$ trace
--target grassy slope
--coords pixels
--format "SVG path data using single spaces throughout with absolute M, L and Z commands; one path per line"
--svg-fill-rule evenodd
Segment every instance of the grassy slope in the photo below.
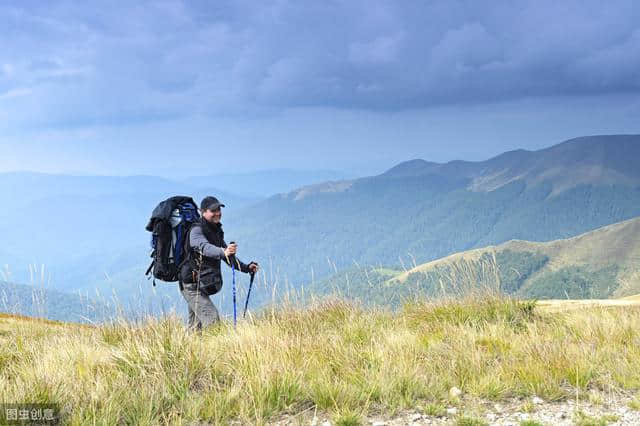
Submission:
M 634 391 L 640 389 L 640 307 L 576 309 L 560 315 L 537 310 L 532 304 L 488 297 L 433 304 L 418 301 L 408 305 L 396 316 L 381 310 L 364 310 L 339 301 L 324 301 L 304 310 L 289 308 L 267 312 L 255 320 L 242 322 L 236 331 L 224 324 L 201 335 L 186 333 L 182 324 L 172 318 L 140 324 L 120 324 L 98 327 L 60 325 L 0 317 L 0 402 L 57 402 L 70 411 L 69 424 L 184 424 L 202 421 L 225 424 L 236 418 L 244 424 L 261 424 L 287 413 L 298 413 L 301 420 L 317 411 L 328 413 L 339 424 L 356 424 L 369 413 L 389 413 L 419 404 L 431 411 L 443 411 L 446 405 L 457 405 L 462 413 L 466 413 L 465 397 L 476 397 L 497 401 L 514 396 L 538 395 L 547 400 L 574 398 L 592 388 Z M 463 401 L 448 395 L 453 385 L 463 390 Z
M 545 273 L 553 272 L 565 267 L 584 266 L 594 269 L 603 268 L 611 264 L 618 265 L 620 269 L 617 278 L 621 285 L 613 296 L 617 297 L 640 292 L 640 272 L 638 268 L 640 257 L 640 217 L 632 219 L 604 227 L 572 238 L 556 240 L 549 242 L 534 242 L 513 240 L 497 246 L 493 246 L 457 253 L 447 257 L 423 264 L 401 274 L 394 278 L 394 282 L 404 282 L 411 273 L 431 271 L 440 266 L 455 264 L 472 264 L 479 261 L 483 254 L 500 252 L 506 250 L 510 250 L 514 252 L 530 252 L 543 254 L 549 257 L 549 261 L 543 267 L 533 274 L 525 281 L 523 288 L 534 281 Z

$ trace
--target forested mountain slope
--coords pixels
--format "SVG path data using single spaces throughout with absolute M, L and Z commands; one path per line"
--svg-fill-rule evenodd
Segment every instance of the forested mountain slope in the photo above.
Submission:
M 309 281 L 312 275 L 318 278 L 354 264 L 392 266 L 419 264 L 465 250 L 497 244 L 513 239 L 544 241 L 566 238 L 640 215 L 640 169 L 635 162 L 640 156 L 640 135 L 615 135 L 577 138 L 539 151 L 512 151 L 482 162 L 455 161 L 443 164 L 415 160 L 403 163 L 378 176 L 315 185 L 270 198 L 224 220 L 225 224 L 248 258 L 266 259 L 283 275 L 297 282 Z

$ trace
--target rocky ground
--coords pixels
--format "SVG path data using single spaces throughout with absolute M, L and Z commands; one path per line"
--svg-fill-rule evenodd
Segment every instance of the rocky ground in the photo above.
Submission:
M 591 392 L 581 397 L 560 402 L 548 402 L 536 397 L 525 399 L 513 399 L 499 403 L 476 400 L 462 396 L 455 405 L 436 405 L 428 404 L 390 416 L 380 415 L 368 417 L 363 424 L 372 426 L 429 425 L 498 425 L 502 426 L 567 425 L 593 426 L 606 425 L 640 425 L 640 402 L 631 395 L 618 394 L 607 394 L 600 392 Z M 285 416 L 272 424 L 281 426 L 292 425 L 332 426 L 336 425 L 328 417 L 316 412 L 308 412 L 293 416 Z

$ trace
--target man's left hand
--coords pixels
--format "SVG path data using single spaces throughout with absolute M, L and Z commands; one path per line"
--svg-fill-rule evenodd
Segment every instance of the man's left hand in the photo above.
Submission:
M 248 266 L 251 274 L 255 274 L 258 270 L 259 269 L 259 265 L 255 262 L 251 262 Z

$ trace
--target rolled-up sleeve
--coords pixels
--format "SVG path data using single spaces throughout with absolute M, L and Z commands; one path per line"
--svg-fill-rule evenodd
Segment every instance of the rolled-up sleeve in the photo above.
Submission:
M 224 249 L 209 243 L 204 235 L 200 226 L 194 226 L 191 230 L 189 239 L 190 247 L 195 248 L 205 257 L 220 259 L 224 257 Z

